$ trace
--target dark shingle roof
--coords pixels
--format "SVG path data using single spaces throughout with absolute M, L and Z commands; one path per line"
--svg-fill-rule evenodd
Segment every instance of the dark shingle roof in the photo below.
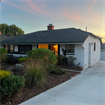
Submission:
M 62 29 L 52 30 L 39 31 L 23 35 L 14 37 L 12 38 L 6 39 L 8 40 L 2 41 L 1 45 L 2 43 L 2 45 L 5 44 L 27 44 L 38 43 L 36 44 L 40 43 L 38 44 L 45 43 L 73 43 L 84 42 L 86 39 L 91 33 L 84 31 L 74 28 L 70 28 L 66 29 Z
M 14 36 L 11 36 L 0 34 L 0 42 L 12 37 Z

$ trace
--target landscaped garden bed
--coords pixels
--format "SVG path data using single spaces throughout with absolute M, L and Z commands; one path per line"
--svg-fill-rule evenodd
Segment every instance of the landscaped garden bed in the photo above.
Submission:
M 68 71 L 64 70 L 57 66 L 56 65 L 58 61 L 57 57 L 51 50 L 45 49 L 34 49 L 28 52 L 26 58 L 20 58 L 17 60 L 13 58 L 6 58 L 7 52 L 5 49 L 1 48 L 0 51 L 2 53 L 0 56 L 1 65 L 0 72 L 0 90 L 1 104 L 4 105 L 17 105 L 39 94 L 47 90 L 64 82 L 70 79 L 74 76 L 78 74 L 79 74 L 79 72 L 73 71 Z
M 16 96 L 12 98 L 7 98 L 6 100 L 6 98 L 1 100 L 1 105 L 17 105 L 35 96 L 45 91 L 58 85 L 70 79 L 72 78 L 70 77 L 76 76 L 74 75 L 79 74 L 79 72 L 69 71 L 68 70 L 65 74 L 61 75 L 48 74 L 47 76 L 47 80 L 45 85 L 42 87 L 43 86 L 38 87 L 28 88 L 29 87 L 24 87 L 22 92 L 20 93 Z M 14 71 L 14 75 L 15 74 L 23 75 L 23 73 L 21 73 L 18 71 Z

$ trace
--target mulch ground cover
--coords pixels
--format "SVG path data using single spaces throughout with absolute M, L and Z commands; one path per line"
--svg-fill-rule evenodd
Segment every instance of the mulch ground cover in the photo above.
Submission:
M 65 74 L 61 75 L 48 74 L 47 76 L 47 80 L 46 84 L 42 87 L 34 87 L 32 88 L 24 87 L 21 93 L 20 93 L 16 96 L 10 99 L 11 98 L 6 98 L 1 100 L 1 105 L 17 105 L 35 96 L 47 90 L 60 84 L 70 79 L 72 78 L 70 77 L 76 76 L 74 75 L 79 74 L 79 72 L 71 71 L 67 71 Z M 23 72 L 18 71 L 14 71 L 12 72 L 16 75 L 23 75 Z M 8 64 L 7 67 L 9 66 Z

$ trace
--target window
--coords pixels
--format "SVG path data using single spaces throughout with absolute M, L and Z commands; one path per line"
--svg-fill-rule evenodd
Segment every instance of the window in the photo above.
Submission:
M 96 43 L 94 41 L 94 51 L 96 51 Z
M 30 45 L 19 45 L 18 48 L 19 53 L 25 53 L 30 52 L 28 51 L 32 49 L 32 46 Z
M 10 53 L 13 53 L 14 51 L 14 46 L 12 45 L 10 45 Z
M 13 53 L 14 51 L 14 45 L 5 45 L 6 50 L 8 50 L 8 53 Z
M 72 54 L 70 55 L 74 54 L 74 44 L 66 44 L 67 55 L 68 54 Z

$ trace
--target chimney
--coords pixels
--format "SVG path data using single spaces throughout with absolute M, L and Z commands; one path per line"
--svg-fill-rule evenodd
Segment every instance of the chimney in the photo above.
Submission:
M 1 31 L 0 33 L 1 35 Z
M 54 28 L 53 24 L 49 24 L 47 27 L 48 30 L 53 30 Z
M 87 26 L 86 28 L 86 33 L 87 31 Z

